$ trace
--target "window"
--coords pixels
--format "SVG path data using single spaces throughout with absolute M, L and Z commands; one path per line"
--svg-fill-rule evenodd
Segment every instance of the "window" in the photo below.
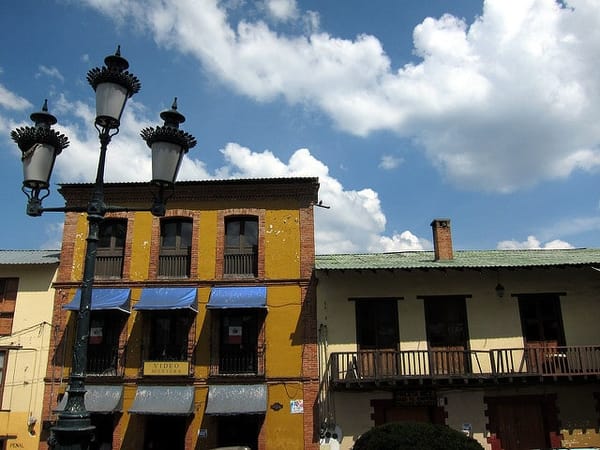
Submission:
M 191 248 L 192 238 L 192 221 L 188 219 L 166 219 L 161 222 L 161 236 L 158 275 L 159 277 L 178 278 L 188 278 L 190 274 Z
M 193 318 L 189 311 L 174 310 L 172 311 L 151 312 L 150 335 L 150 341 L 148 357 L 150 361 L 187 361 L 188 353 L 188 336 Z
M 120 375 L 118 362 L 119 356 L 119 338 L 122 330 L 127 318 L 123 313 L 112 311 L 91 311 L 90 332 L 88 346 L 87 369 L 87 374 L 94 375 L 113 376 Z
M 528 346 L 544 345 L 551 346 L 560 346 L 565 344 L 559 295 L 553 294 L 531 294 L 531 295 L 519 295 L 519 306 L 524 340 Z
M 258 274 L 258 221 L 256 217 L 238 217 L 226 219 L 225 228 L 224 271 L 225 275 L 247 276 L 256 277 Z
M 259 352 L 262 356 L 262 346 L 259 345 L 259 325 L 262 321 L 259 317 L 264 317 L 264 313 L 255 310 L 222 311 L 219 321 L 219 340 L 218 373 L 222 375 L 225 374 L 255 374 L 260 373 L 259 366 Z
M 127 226 L 127 221 L 119 219 L 106 219 L 101 222 L 99 232 L 99 239 L 96 257 L 95 274 L 95 278 L 121 278 L 122 276 Z
M 393 376 L 397 374 L 397 354 L 399 339 L 397 309 L 397 299 L 373 299 L 361 299 L 356 301 L 356 323 L 358 354 L 358 358 L 356 362 L 356 369 L 361 376 L 369 377 L 386 376 Z
M 12 332 L 12 326 L 16 302 L 19 278 L 0 278 L 0 335 L 10 335 Z
M 356 301 L 356 311 L 357 343 L 360 350 L 380 349 L 397 350 L 399 340 L 397 314 L 397 303 L 396 299 L 365 299 Z
M 467 353 L 469 340 L 465 296 L 436 296 L 425 298 L 425 309 L 426 329 L 431 362 L 431 369 L 434 374 L 462 374 L 470 372 L 470 358 Z

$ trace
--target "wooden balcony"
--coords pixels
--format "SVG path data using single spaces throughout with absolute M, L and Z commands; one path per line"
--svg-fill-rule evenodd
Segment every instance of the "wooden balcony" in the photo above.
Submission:
M 258 261 L 258 254 L 254 251 L 245 251 L 247 252 L 226 250 L 224 257 L 224 276 L 257 277 Z
M 578 346 L 574 347 L 553 347 L 519 348 L 484 350 L 452 350 L 444 351 L 434 350 L 380 351 L 376 350 L 332 353 L 328 364 L 329 370 L 328 377 L 333 388 L 358 387 L 368 384 L 432 383 L 509 382 L 519 379 L 524 381 L 533 380 L 583 379 L 587 378 L 596 379 L 600 376 L 600 346 Z
M 95 272 L 95 279 L 114 279 L 122 277 L 123 259 L 123 252 L 117 253 L 117 254 L 105 252 L 99 250 L 96 257 Z

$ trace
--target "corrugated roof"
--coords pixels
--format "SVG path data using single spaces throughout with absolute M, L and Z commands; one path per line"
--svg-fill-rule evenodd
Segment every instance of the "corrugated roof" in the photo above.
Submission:
M 0 265 L 35 264 L 58 264 L 60 259 L 60 250 L 0 250 Z
M 547 250 L 493 250 L 471 251 L 455 251 L 453 260 L 434 261 L 434 252 L 428 251 L 362 254 L 345 254 L 317 255 L 315 261 L 315 270 L 359 270 L 396 269 L 432 269 L 439 268 L 443 269 L 452 268 L 460 269 L 469 268 L 533 267 L 552 266 L 566 266 L 600 264 L 600 249 L 551 249 Z

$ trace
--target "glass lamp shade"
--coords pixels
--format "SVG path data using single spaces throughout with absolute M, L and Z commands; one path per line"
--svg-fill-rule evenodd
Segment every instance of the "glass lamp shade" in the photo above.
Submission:
M 23 170 L 24 178 L 23 185 L 28 188 L 37 189 L 46 189 L 49 185 L 49 181 L 57 153 L 55 147 L 49 144 L 37 143 L 29 150 L 28 155 L 23 157 Z
M 104 127 L 113 128 L 118 128 L 120 123 L 120 119 L 129 95 L 127 87 L 111 82 L 102 82 L 96 88 L 96 123 Z
M 151 144 L 152 154 L 152 183 L 159 185 L 164 185 L 169 186 L 175 183 L 184 152 L 180 145 L 169 142 L 162 141 Z

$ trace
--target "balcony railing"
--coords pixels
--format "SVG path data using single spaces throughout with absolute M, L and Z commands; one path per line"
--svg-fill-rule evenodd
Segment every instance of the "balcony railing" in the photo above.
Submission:
M 330 357 L 329 376 L 331 382 L 348 384 L 365 382 L 400 381 L 431 379 L 476 378 L 480 380 L 530 376 L 545 377 L 580 377 L 600 374 L 600 346 L 576 346 L 571 347 L 553 347 L 519 348 L 484 350 L 430 350 L 380 351 L 376 350 L 332 353 Z
M 123 376 L 123 366 L 118 364 L 117 352 L 116 349 L 108 349 L 101 351 L 96 351 L 92 350 L 88 351 L 87 366 L 87 374 L 91 376 Z
M 122 278 L 123 258 L 122 252 L 116 255 L 114 254 L 103 254 L 99 251 L 96 257 L 95 274 L 95 278 Z
M 240 251 L 234 252 L 227 251 L 224 255 L 224 275 L 257 276 L 257 272 L 258 260 L 257 253 L 253 251 L 243 252 Z
M 191 253 L 189 250 L 184 252 L 178 251 L 164 251 L 160 254 L 159 259 L 158 276 L 168 278 L 188 278 L 190 275 L 190 267 Z
M 213 356 L 213 364 L 211 364 L 210 373 L 211 376 L 233 375 L 264 375 L 264 355 L 263 350 L 252 350 L 226 351 Z

